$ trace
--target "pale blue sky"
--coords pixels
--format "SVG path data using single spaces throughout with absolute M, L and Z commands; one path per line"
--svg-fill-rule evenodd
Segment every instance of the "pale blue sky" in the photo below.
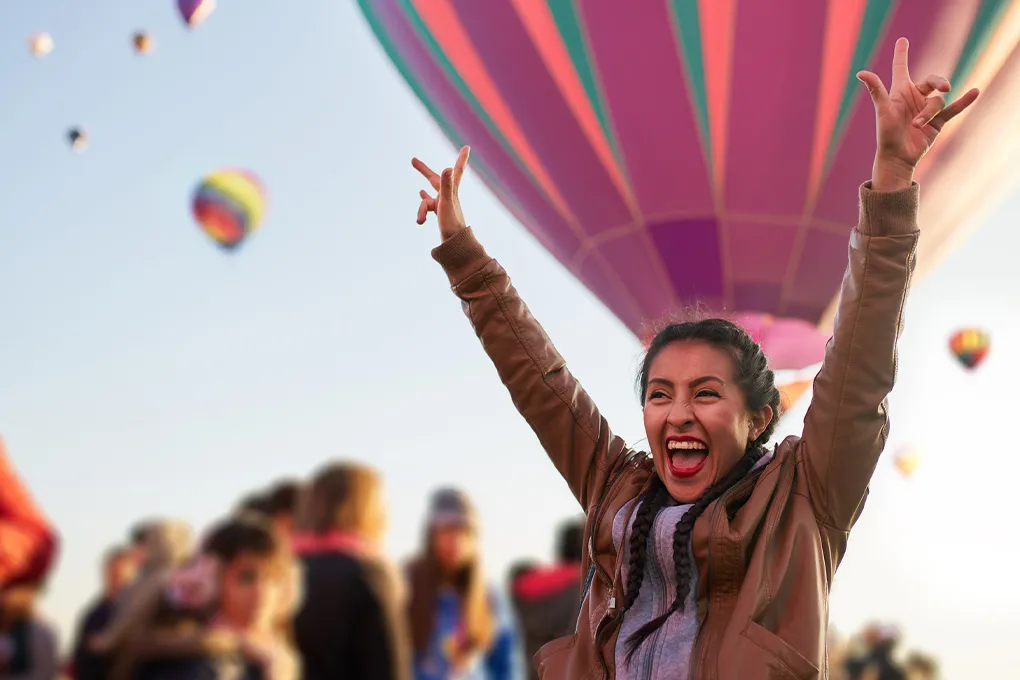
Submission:
M 434 226 L 414 225 L 419 180 L 408 161 L 415 154 L 440 167 L 455 154 L 383 54 L 352 1 L 225 2 L 198 31 L 184 31 L 172 2 L 37 0 L 0 9 L 0 160 L 3 247 L 0 251 L 0 425 L 17 465 L 64 534 L 64 549 L 46 606 L 65 627 L 96 584 L 96 557 L 138 517 L 170 513 L 202 525 L 230 508 L 241 494 L 283 475 L 303 475 L 330 458 L 369 460 L 385 472 L 394 515 L 390 546 L 401 556 L 416 546 L 427 495 L 439 483 L 465 485 L 482 507 L 488 563 L 496 573 L 518 556 L 548 557 L 553 523 L 577 509 L 525 423 L 519 418 L 428 250 L 438 241 Z M 1020 194 L 1014 194 L 978 232 L 914 290 L 908 310 L 897 389 L 892 398 L 892 446 L 915 441 L 926 455 L 916 478 L 904 483 L 885 459 L 836 584 L 832 620 L 846 630 L 874 615 L 903 619 L 916 641 L 942 654 L 951 677 L 980 677 L 974 657 L 997 665 L 1013 660 L 1020 596 L 1014 572 L 1018 550 L 1009 530 L 1015 492 L 1019 369 L 1009 351 L 1020 342 L 1020 269 L 1015 265 Z M 634 442 L 644 436 L 631 383 L 640 348 L 632 336 L 516 223 L 469 172 L 462 189 L 466 213 L 486 246 L 507 266 L 522 294 L 619 433 Z M 201 175 L 222 166 L 246 166 L 260 174 L 270 190 L 270 209 L 263 227 L 234 257 L 215 250 L 190 219 L 188 194 Z M 996 346 L 982 371 L 967 375 L 948 356 L 945 340 L 955 325 L 988 326 Z M 41 29 L 52 33 L 57 49 L 44 60 L 29 57 L 26 38 Z M 140 27 L 153 32 L 158 49 L 144 59 L 131 53 L 130 35 Z M 63 134 L 74 124 L 87 128 L 92 144 L 82 156 L 69 152 Z M 796 430 L 797 411 L 784 426 Z

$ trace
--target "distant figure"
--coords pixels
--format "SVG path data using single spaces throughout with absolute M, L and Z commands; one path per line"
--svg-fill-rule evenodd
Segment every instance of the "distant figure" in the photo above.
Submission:
M 107 680 L 110 670 L 109 657 L 89 648 L 88 642 L 91 637 L 101 632 L 112 620 L 116 611 L 117 600 L 124 587 L 134 579 L 136 570 L 134 556 L 129 548 L 115 547 L 108 552 L 103 562 L 103 586 L 102 591 L 97 599 L 80 619 L 73 652 L 73 671 L 75 680 Z
M 869 625 L 863 633 L 864 649 L 856 654 L 849 656 L 845 662 L 846 673 L 849 680 L 906 680 L 906 673 L 894 659 L 893 655 L 900 639 L 899 631 L 894 627 L 875 625 Z
M 294 517 L 297 511 L 297 506 L 301 491 L 301 486 L 297 481 L 288 480 L 277 483 L 266 495 L 266 502 L 269 518 L 280 535 L 289 541 L 293 532 Z
M 478 522 L 475 510 L 464 494 L 452 489 L 442 489 L 433 496 L 422 553 L 408 568 L 411 589 L 410 614 L 416 680 L 508 680 L 515 677 L 516 636 L 510 615 L 498 591 L 487 583 L 482 567 L 478 542 Z
M 905 664 L 906 676 L 907 680 L 937 680 L 939 673 L 939 668 L 937 662 L 926 655 L 916 652 L 909 654 Z
M 410 680 L 411 663 L 398 573 L 381 551 L 386 525 L 386 511 L 380 475 L 371 468 L 354 462 L 328 465 L 318 472 L 306 490 L 293 539 L 293 548 L 304 566 L 303 604 L 295 620 L 295 640 L 302 656 L 304 680 Z
M 55 680 L 59 669 L 58 651 L 59 643 L 55 628 L 37 613 L 36 606 L 43 582 L 39 580 L 8 585 L 0 594 L 0 680 Z
M 530 678 L 537 680 L 539 676 L 533 660 L 541 647 L 555 639 L 569 635 L 575 631 L 582 589 L 582 566 L 584 519 L 580 518 L 566 523 L 560 528 L 557 544 L 557 564 L 547 567 L 536 566 L 516 575 L 512 582 L 512 597 L 518 620 L 524 635 L 524 647 L 527 658 Z

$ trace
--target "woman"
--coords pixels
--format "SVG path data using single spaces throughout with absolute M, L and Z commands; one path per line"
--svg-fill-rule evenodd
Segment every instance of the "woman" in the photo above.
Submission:
M 943 125 L 975 101 L 976 89 L 946 107 L 947 80 L 933 75 L 915 84 L 908 73 L 906 39 L 896 44 L 891 92 L 873 72 L 857 74 L 868 88 L 876 110 L 878 146 L 871 181 L 860 188 L 861 220 L 850 239 L 849 258 L 833 335 L 816 382 L 803 433 L 767 450 L 781 400 L 761 348 L 740 328 L 719 319 L 668 325 L 651 341 L 638 378 L 650 455 L 632 451 L 610 429 L 515 291 L 502 267 L 488 256 L 465 223 L 457 193 L 469 150 L 439 176 L 415 158 L 413 163 L 439 193 L 435 198 L 423 191 L 417 221 L 437 212 L 443 243 L 433 251 L 513 399 L 586 512 L 587 581 L 575 634 L 548 644 L 535 656 L 540 676 L 550 678 L 824 678 L 828 593 L 885 441 L 887 423 L 885 401 L 895 376 L 895 348 L 916 250 L 918 188 L 912 181 L 914 168 L 933 143 Z
M 303 658 L 303 677 L 307 680 L 347 679 L 354 680 L 407 680 L 411 674 L 407 642 L 401 614 L 399 583 L 393 568 L 383 556 L 381 546 L 386 526 L 385 508 L 380 477 L 373 469 L 353 463 L 329 465 L 316 475 L 299 504 L 298 525 L 293 540 L 294 548 L 304 567 L 304 603 L 295 622 L 296 641 Z
M 289 618 L 280 611 L 281 594 L 290 588 L 291 567 L 289 549 L 266 520 L 256 517 L 233 517 L 215 526 L 204 541 L 199 555 L 175 570 L 156 601 L 133 608 L 123 649 L 111 677 L 140 680 L 297 680 L 299 675 L 298 658 L 290 644 Z
M 415 680 L 510 680 L 514 670 L 515 634 L 505 606 L 497 592 L 486 583 L 481 564 L 477 540 L 478 530 L 477 514 L 465 495 L 453 489 L 442 489 L 434 495 L 427 525 L 423 555 L 412 563 L 408 570 L 411 593 L 409 610 L 414 651 Z

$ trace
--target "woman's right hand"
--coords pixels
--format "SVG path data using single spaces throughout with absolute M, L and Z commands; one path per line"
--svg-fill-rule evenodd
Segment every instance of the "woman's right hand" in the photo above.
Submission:
M 431 170 L 426 164 L 417 158 L 412 158 L 412 165 L 426 178 L 437 193 L 435 198 L 425 190 L 420 191 L 421 202 L 418 209 L 417 220 L 418 225 L 424 224 L 429 212 L 435 212 L 438 217 L 441 237 L 444 242 L 466 229 L 466 225 L 458 196 L 459 187 L 470 153 L 470 147 L 463 146 L 452 169 L 447 167 L 440 175 Z

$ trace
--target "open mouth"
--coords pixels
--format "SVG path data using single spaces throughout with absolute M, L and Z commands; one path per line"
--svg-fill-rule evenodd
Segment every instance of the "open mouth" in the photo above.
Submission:
M 696 475 L 705 465 L 708 459 L 708 448 L 702 441 L 691 438 L 683 438 L 681 439 L 671 439 L 667 441 L 667 466 L 671 475 L 681 478 L 687 478 Z

